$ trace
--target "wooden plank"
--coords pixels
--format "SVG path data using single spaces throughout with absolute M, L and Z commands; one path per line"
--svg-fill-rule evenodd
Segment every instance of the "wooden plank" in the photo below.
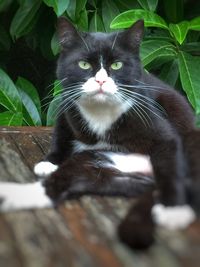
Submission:
M 15 181 L 23 183 L 24 182 L 33 181 L 35 180 L 35 176 L 33 174 L 29 169 L 22 161 L 18 153 L 10 148 L 8 143 L 3 139 L 1 139 L 0 142 L 0 171 L 1 169 L 0 180 L 3 181 Z
M 57 210 L 49 209 L 12 212 L 0 215 L 0 266 L 19 267 L 58 267 L 62 266 L 73 267 L 160 267 L 198 267 L 200 260 L 200 221 L 196 222 L 184 231 L 168 231 L 159 227 L 156 232 L 156 242 L 149 250 L 141 252 L 133 251 L 121 243 L 118 239 L 116 230 L 119 223 L 126 213 L 133 200 L 124 198 L 94 197 L 84 196 L 79 200 L 68 201 Z M 30 169 L 46 154 L 49 148 L 52 128 L 40 127 L 0 127 L 0 180 L 24 182 L 34 181 L 35 177 Z
M 65 208 L 61 207 L 59 210 L 63 216 L 65 220 L 68 227 L 73 235 L 75 239 L 88 253 L 88 255 L 91 255 L 93 264 L 89 266 L 105 267 L 121 267 L 122 265 L 115 254 L 110 248 L 106 241 L 105 236 L 98 235 L 98 232 L 91 221 L 89 221 L 84 209 L 81 208 L 78 202 L 73 201 L 73 202 L 65 204 Z

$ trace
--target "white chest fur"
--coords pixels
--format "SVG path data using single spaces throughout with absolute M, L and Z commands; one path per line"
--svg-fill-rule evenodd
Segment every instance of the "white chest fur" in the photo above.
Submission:
M 125 105 L 120 104 L 122 103 L 118 103 L 118 105 L 109 105 L 106 103 L 99 103 L 98 106 L 95 102 L 94 104 L 82 106 L 79 107 L 81 114 L 88 124 L 89 129 L 93 132 L 100 136 L 104 136 L 105 132 L 111 128 L 112 124 L 129 108 Z
M 89 130 L 95 133 L 100 136 L 104 136 L 105 133 L 120 116 L 130 108 L 130 104 L 122 100 L 119 95 L 118 87 L 112 78 L 108 76 L 106 71 L 103 67 L 97 72 L 95 76 L 90 78 L 84 83 L 82 87 L 83 95 L 78 103 L 77 102 L 81 114 L 84 119 L 87 123 Z

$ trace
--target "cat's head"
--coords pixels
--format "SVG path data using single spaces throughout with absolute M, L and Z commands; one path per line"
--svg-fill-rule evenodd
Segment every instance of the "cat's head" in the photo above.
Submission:
M 68 98 L 71 101 L 76 101 L 79 105 L 90 104 L 100 105 L 105 104 L 117 105 L 124 102 L 125 100 L 124 94 L 121 94 L 122 87 L 129 85 L 137 84 L 137 82 L 140 78 L 141 74 L 141 66 L 139 56 L 139 48 L 143 34 L 144 24 L 142 20 L 139 20 L 128 29 L 123 31 L 111 33 L 88 33 L 78 32 L 72 24 L 64 18 L 60 18 L 58 22 L 58 33 L 61 46 L 61 53 L 58 61 L 57 72 L 58 79 L 61 80 L 64 88 L 64 97 Z

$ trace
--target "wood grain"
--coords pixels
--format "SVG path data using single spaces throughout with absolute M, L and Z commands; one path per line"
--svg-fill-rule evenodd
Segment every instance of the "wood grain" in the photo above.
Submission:
M 57 209 L 47 209 L 23 211 L 4 213 L 0 214 L 0 267 L 8 267 L 106 267 L 200 267 L 200 223 L 197 221 L 184 231 L 169 231 L 159 228 L 156 232 L 156 243 L 147 251 L 139 252 L 131 250 L 119 241 L 116 232 L 117 226 L 127 211 L 134 199 L 103 197 L 96 197 L 84 196 L 78 200 L 68 201 Z M 35 163 L 42 159 L 49 150 L 52 128 L 30 127 L 0 127 L 0 181 L 16 181 L 20 183 L 35 181 L 36 177 L 32 174 L 32 169 Z

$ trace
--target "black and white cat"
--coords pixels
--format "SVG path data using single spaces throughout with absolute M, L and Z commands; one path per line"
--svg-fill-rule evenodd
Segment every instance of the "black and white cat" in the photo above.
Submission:
M 130 237 L 134 238 L 135 234 L 131 235 L 130 232 L 137 228 L 133 215 L 140 214 L 141 220 L 148 216 L 147 222 L 152 225 L 151 212 L 155 222 L 172 229 L 187 227 L 195 218 L 195 214 L 189 203 L 197 211 L 200 207 L 200 178 L 200 167 L 197 160 L 200 153 L 200 134 L 194 125 L 194 117 L 190 107 L 184 97 L 152 75 L 146 73 L 142 68 L 139 56 L 139 50 L 144 28 L 143 21 L 140 20 L 128 29 L 117 33 L 86 33 L 78 32 L 73 25 L 64 18 L 60 18 L 58 22 L 58 32 L 62 49 L 57 66 L 57 77 L 61 81 L 63 89 L 62 96 L 62 104 L 60 108 L 54 132 L 51 150 L 46 159 L 35 166 L 34 171 L 38 176 L 45 177 L 43 184 L 47 194 L 53 202 L 57 203 L 66 199 L 75 198 L 85 194 L 106 195 L 114 196 L 119 195 L 128 197 L 135 196 L 142 196 L 138 207 L 131 209 L 120 229 L 121 239 L 130 244 L 134 244 Z M 40 190 L 41 201 L 39 204 L 34 197 L 29 205 L 18 204 L 18 208 L 41 206 L 42 200 L 45 206 L 50 206 L 51 202 L 47 196 L 44 197 L 44 188 L 36 182 L 34 191 Z M 2 209 L 6 210 L 18 201 L 16 196 L 15 201 L 9 202 L 8 194 L 4 194 Z M 156 205 L 152 194 L 157 190 Z M 151 238 L 146 242 L 147 246 L 152 242 L 152 238 Z M 0 195 L 3 195 L 3 189 L 0 184 Z M 26 195 L 30 188 L 27 184 Z

